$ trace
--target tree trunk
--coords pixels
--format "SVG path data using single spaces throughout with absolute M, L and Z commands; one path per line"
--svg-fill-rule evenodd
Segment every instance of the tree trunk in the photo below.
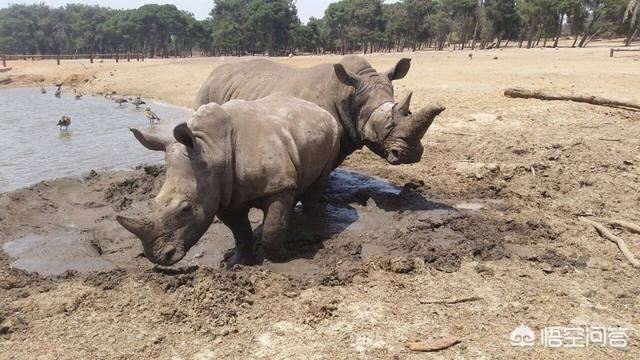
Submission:
M 625 46 L 630 46 L 637 33 L 640 28 L 640 27 L 636 27 L 634 31 L 631 34 L 625 41 Z
M 576 33 L 574 37 L 574 40 L 572 44 L 572 48 L 574 48 L 576 45 L 577 40 L 579 35 L 579 33 Z
M 474 27 L 474 29 L 472 37 L 471 50 L 474 50 L 475 48 L 475 42 L 477 34 L 478 26 L 478 24 L 479 22 L 477 18 Z
M 559 38 L 561 35 L 562 28 L 562 24 L 564 19 L 565 14 L 563 12 L 560 17 L 560 21 L 558 22 L 556 30 L 555 39 L 553 47 L 555 48 L 559 46 L 558 45 Z

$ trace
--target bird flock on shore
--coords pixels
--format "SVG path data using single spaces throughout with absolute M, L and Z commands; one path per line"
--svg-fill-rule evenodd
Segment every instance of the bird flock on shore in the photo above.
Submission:
M 104 93 L 104 98 L 111 100 L 118 104 L 118 107 L 123 107 L 123 104 L 130 103 L 134 105 L 137 110 L 142 105 L 148 104 L 139 96 L 131 97 L 119 96 L 114 92 L 110 92 L 105 94 Z M 156 125 L 161 121 L 160 117 L 151 110 L 151 108 L 147 106 L 144 110 L 144 115 L 148 118 L 150 126 Z M 64 115 L 58 120 L 57 125 L 61 131 L 67 131 L 71 123 L 71 119 L 69 115 Z M 60 98 L 62 94 L 62 89 L 63 83 L 59 82 L 55 84 L 56 88 L 54 95 L 55 97 Z M 79 100 L 85 95 L 74 88 L 73 90 L 75 99 Z M 41 85 L 40 89 L 40 93 L 44 95 L 48 93 L 45 87 Z

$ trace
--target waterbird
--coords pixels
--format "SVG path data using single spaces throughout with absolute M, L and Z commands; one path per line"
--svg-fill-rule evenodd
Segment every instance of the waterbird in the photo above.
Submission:
M 116 97 L 118 98 L 114 98 L 114 101 L 120 105 L 118 106 L 122 106 L 123 103 L 127 103 L 128 101 L 128 100 L 122 97 Z
M 56 90 L 54 95 L 57 97 L 60 97 L 61 95 L 61 87 L 58 87 Z
M 150 125 L 153 125 L 160 122 L 160 118 L 152 111 L 150 107 L 146 107 L 144 112 L 145 116 L 149 119 L 150 123 Z
M 57 126 L 59 126 L 61 131 L 62 131 L 63 127 L 66 132 L 71 122 L 71 118 L 69 116 L 65 115 L 64 114 L 60 120 L 58 120 Z
M 41 88 L 40 90 L 41 94 L 46 94 L 46 90 L 41 84 Z
M 131 103 L 135 105 L 136 109 L 137 108 L 141 107 L 139 106 L 145 104 L 146 106 L 146 102 L 143 101 L 140 96 L 139 96 L 130 101 L 132 102 Z
M 469 52 L 468 57 L 471 61 L 473 56 L 473 55 L 474 54 L 470 53 Z
M 78 100 L 82 98 L 83 94 L 78 92 L 74 89 L 75 97 L 76 100 Z

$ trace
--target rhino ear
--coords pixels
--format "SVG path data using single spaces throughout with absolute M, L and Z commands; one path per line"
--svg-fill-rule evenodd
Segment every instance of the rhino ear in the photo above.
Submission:
M 196 144 L 196 139 L 192 131 L 188 127 L 186 123 L 181 123 L 175 127 L 173 133 L 176 140 L 184 145 L 189 149 L 193 149 Z
M 169 139 L 141 132 L 140 130 L 133 128 L 128 128 L 134 135 L 137 140 L 144 146 L 150 150 L 157 151 L 165 151 L 167 147 L 172 141 Z
M 337 77 L 343 84 L 357 88 L 362 81 L 362 79 L 360 76 L 345 69 L 343 65 L 338 63 L 333 65 L 335 73 Z
M 401 58 L 395 66 L 388 70 L 384 73 L 389 79 L 390 81 L 397 80 L 404 78 L 408 72 L 410 68 L 411 59 L 407 58 Z

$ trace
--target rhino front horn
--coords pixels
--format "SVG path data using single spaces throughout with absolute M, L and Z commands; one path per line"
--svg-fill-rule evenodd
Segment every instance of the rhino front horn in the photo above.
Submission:
M 411 130 L 412 135 L 419 139 L 423 137 L 428 129 L 431 125 L 436 117 L 439 114 L 446 109 L 443 105 L 438 104 L 436 105 L 428 106 L 421 109 L 412 115 L 412 117 L 407 120 L 411 123 L 408 124 L 412 131 Z
M 127 230 L 137 236 L 138 238 L 143 239 L 149 236 L 151 232 L 151 227 L 149 223 L 145 221 L 138 219 L 130 218 L 118 215 L 116 217 L 117 222 Z

